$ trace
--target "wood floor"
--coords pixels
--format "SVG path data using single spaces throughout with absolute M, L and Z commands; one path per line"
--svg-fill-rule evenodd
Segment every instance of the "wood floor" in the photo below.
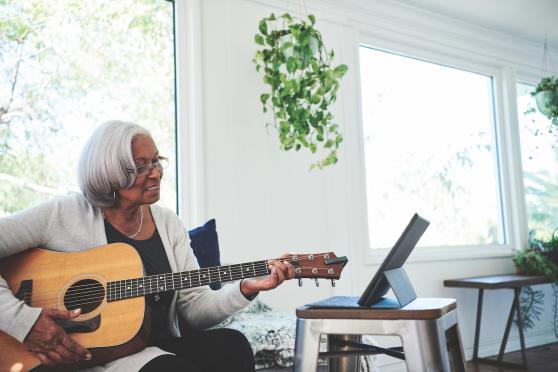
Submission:
M 527 350 L 528 369 L 520 368 L 499 367 L 494 365 L 477 362 L 468 362 L 466 366 L 466 372 L 520 372 L 524 371 L 535 372 L 554 372 L 558 371 L 558 343 L 535 347 Z M 517 352 L 506 353 L 504 356 L 504 361 L 515 363 L 522 363 L 521 354 L 518 350 Z

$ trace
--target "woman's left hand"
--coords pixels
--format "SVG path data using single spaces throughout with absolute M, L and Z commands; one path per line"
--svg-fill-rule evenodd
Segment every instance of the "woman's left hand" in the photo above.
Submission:
M 291 263 L 287 260 L 292 254 L 287 253 L 282 255 L 279 260 L 272 260 L 268 261 L 268 266 L 270 270 L 270 274 L 268 275 L 252 278 L 247 278 L 242 280 L 240 287 L 242 293 L 245 297 L 250 298 L 256 295 L 261 291 L 265 291 L 273 289 L 277 287 L 285 281 L 295 277 L 295 273 L 294 268 Z

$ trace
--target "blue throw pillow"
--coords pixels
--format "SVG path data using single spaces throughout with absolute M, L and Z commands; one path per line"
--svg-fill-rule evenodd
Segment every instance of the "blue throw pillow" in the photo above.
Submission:
M 215 219 L 211 219 L 201 226 L 191 230 L 188 232 L 190 237 L 190 244 L 201 268 L 208 267 L 221 266 L 220 259 L 219 246 Z M 220 283 L 213 283 L 209 285 L 214 290 L 222 288 Z

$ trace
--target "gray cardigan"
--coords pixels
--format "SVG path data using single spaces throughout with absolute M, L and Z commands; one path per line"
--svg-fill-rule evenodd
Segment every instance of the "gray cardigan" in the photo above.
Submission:
M 33 247 L 39 247 L 62 252 L 78 251 L 107 244 L 103 218 L 100 208 L 94 207 L 80 194 L 74 193 L 65 196 L 57 197 L 45 203 L 7 217 L 0 218 L 0 259 Z M 204 329 L 217 324 L 250 303 L 241 293 L 239 282 L 225 286 L 217 291 L 212 291 L 207 286 L 178 291 L 174 293 L 169 315 L 169 328 L 172 335 L 179 336 L 178 323 L 178 312 L 184 321 L 192 327 L 199 329 Z M 161 238 L 172 272 L 199 269 L 197 261 L 189 244 L 189 238 L 185 228 L 174 212 L 156 205 L 149 206 Z M 4 279 L 0 278 L 0 329 L 22 342 L 41 312 L 41 309 L 30 307 L 13 296 Z M 92 371 L 137 371 L 146 363 L 155 357 L 167 353 L 155 347 L 149 347 L 140 352 L 104 365 L 90 369 Z

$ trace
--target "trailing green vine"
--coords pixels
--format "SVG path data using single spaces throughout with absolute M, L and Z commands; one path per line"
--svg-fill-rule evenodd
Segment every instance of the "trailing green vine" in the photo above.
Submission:
M 517 252 L 513 255 L 513 260 L 516 266 L 523 274 L 530 275 L 544 275 L 552 282 L 552 286 L 554 298 L 553 309 L 554 310 L 553 323 L 554 332 L 557 338 L 558 336 L 558 235 L 556 229 L 548 239 L 541 239 L 536 237 L 534 231 L 529 231 L 529 240 L 527 248 Z M 521 292 L 520 303 L 523 324 L 526 330 L 533 328 L 544 310 L 543 305 L 543 300 L 544 294 L 542 290 L 534 290 L 530 287 L 524 287 Z
M 273 126 L 279 131 L 280 149 L 287 151 L 293 149 L 298 152 L 301 148 L 306 148 L 314 155 L 320 150 L 325 151 L 326 156 L 311 165 L 311 169 L 324 167 L 337 163 L 337 151 L 344 138 L 339 130 L 339 125 L 333 122 L 333 116 L 329 111 L 329 107 L 336 99 L 340 80 L 349 68 L 343 64 L 332 66 L 334 52 L 326 50 L 320 32 L 314 28 L 316 22 L 314 15 L 309 15 L 307 20 L 295 18 L 288 14 L 277 16 L 272 14 L 259 22 L 259 32 L 255 36 L 255 42 L 259 47 L 253 60 L 257 71 L 263 73 L 263 80 L 271 90 L 260 95 L 264 113 L 271 109 L 273 116 Z

